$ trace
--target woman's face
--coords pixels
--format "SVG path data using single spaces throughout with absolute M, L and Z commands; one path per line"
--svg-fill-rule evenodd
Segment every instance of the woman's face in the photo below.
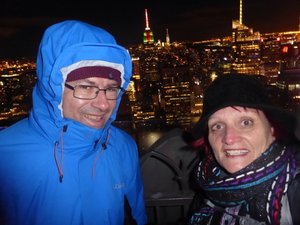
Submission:
M 240 107 L 226 107 L 217 111 L 211 115 L 208 121 L 208 139 L 213 151 L 215 157 L 218 163 L 226 170 L 230 173 L 234 173 L 244 168 L 258 158 L 268 148 L 275 138 L 273 134 L 275 129 L 270 124 L 265 115 L 262 111 L 255 109 Z

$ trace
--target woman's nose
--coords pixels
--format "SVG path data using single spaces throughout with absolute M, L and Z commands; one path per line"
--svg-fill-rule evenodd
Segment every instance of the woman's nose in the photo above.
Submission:
M 238 131 L 232 127 L 226 127 L 225 132 L 223 134 L 223 143 L 224 143 L 228 145 L 232 144 L 233 143 L 237 140 L 238 136 Z

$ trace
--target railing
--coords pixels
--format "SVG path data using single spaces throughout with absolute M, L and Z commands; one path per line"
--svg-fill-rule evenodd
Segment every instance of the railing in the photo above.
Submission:
M 183 132 L 177 128 L 168 133 L 152 145 L 150 151 L 141 157 L 141 169 L 143 178 L 145 194 L 145 201 L 147 209 L 149 224 L 153 224 L 157 225 L 164 224 L 185 224 L 188 218 L 189 209 L 195 194 L 190 185 L 190 176 L 191 172 L 198 163 L 197 153 L 195 151 L 188 148 L 183 136 Z

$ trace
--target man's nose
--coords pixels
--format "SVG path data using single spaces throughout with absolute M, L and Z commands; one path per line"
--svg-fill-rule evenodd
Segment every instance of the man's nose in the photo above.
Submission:
M 108 109 L 109 105 L 109 103 L 106 96 L 105 91 L 100 90 L 98 93 L 98 94 L 96 98 L 92 100 L 92 104 L 93 106 L 98 108 L 104 111 L 104 110 Z

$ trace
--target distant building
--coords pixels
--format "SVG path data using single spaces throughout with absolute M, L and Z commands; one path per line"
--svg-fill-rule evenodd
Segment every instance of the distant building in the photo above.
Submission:
M 35 65 L 34 61 L 23 59 L 22 60 L 12 61 L 14 60 L 6 61 L 2 61 L 0 67 L 0 118 L 0 125 L 9 125 L 14 122 L 23 117 L 27 116 L 32 104 L 31 94 L 35 83 L 37 79 L 35 69 Z
M 162 75 L 162 92 L 160 98 L 164 100 L 163 103 L 161 101 L 161 108 L 163 109 L 165 118 L 166 124 L 172 126 L 177 125 L 180 127 L 189 127 L 191 124 L 191 84 L 192 82 L 191 77 L 189 74 L 189 68 L 187 65 L 186 67 L 166 68 L 162 69 L 161 73 Z
M 278 78 L 278 82 L 277 86 L 285 92 L 286 98 L 285 107 L 293 111 L 300 106 L 300 42 L 294 42 L 289 44 L 283 44 L 281 50 L 282 48 L 282 52 L 281 69 Z
M 149 21 L 147 9 L 145 9 L 145 21 L 146 25 L 145 30 L 143 34 L 143 43 L 146 44 L 153 44 L 154 42 L 154 37 L 153 33 L 150 28 L 149 23 Z

